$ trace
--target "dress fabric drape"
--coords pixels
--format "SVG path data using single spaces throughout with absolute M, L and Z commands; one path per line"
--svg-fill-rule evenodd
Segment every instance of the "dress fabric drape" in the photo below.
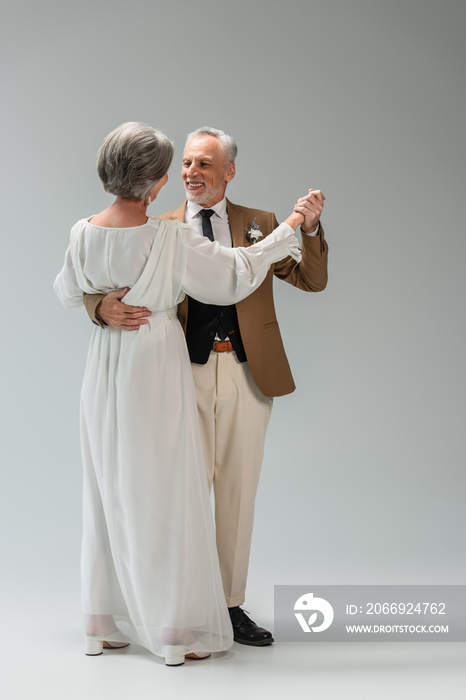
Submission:
M 122 229 L 101 228 L 81 219 L 73 228 L 64 266 L 55 283 L 55 290 L 65 306 L 81 306 L 83 293 L 104 293 L 127 286 L 132 288 L 123 300 L 129 304 L 146 306 L 151 312 L 148 323 L 135 331 L 93 328 L 81 393 L 81 438 L 84 478 L 82 568 L 82 605 L 86 635 L 100 640 L 137 642 L 161 657 L 165 644 L 184 644 L 186 652 L 221 651 L 232 645 L 232 629 L 223 593 L 216 550 L 212 516 L 202 451 L 192 373 L 183 332 L 176 316 L 176 306 L 188 293 L 207 303 L 231 304 L 254 290 L 263 281 L 269 265 L 265 251 L 232 251 L 198 237 L 184 224 L 150 218 L 144 226 Z M 283 258 L 288 251 L 282 242 Z

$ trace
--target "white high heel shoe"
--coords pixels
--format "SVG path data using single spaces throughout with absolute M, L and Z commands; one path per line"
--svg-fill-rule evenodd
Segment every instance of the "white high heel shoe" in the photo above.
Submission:
M 177 666 L 185 664 L 185 659 L 192 660 L 201 660 L 210 657 L 211 653 L 209 652 L 186 653 L 186 647 L 182 645 L 166 645 L 163 650 L 165 658 L 165 664 L 168 666 Z
M 185 659 L 186 647 L 182 645 L 165 645 L 163 649 L 163 653 L 165 658 L 165 665 L 170 666 L 177 666 L 185 664 Z

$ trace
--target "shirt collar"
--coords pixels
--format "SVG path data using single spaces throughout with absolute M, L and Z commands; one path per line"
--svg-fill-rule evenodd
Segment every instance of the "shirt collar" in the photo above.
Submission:
M 226 198 L 225 197 L 215 205 L 208 208 L 213 210 L 217 216 L 221 219 L 226 220 L 228 219 L 227 214 Z M 187 220 L 194 218 L 199 216 L 199 212 L 204 208 L 198 204 L 188 200 L 187 203 L 186 216 Z

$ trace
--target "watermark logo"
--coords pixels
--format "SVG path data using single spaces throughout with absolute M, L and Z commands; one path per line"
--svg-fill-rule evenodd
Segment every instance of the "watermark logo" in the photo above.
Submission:
M 466 585 L 319 585 L 310 583 L 303 585 L 275 585 L 274 622 L 274 637 L 277 642 L 299 642 L 304 643 L 344 642 L 466 642 Z
M 299 597 L 294 606 L 295 616 L 304 632 L 308 633 L 312 632 L 321 632 L 329 628 L 333 621 L 334 617 L 334 610 L 328 601 L 323 598 L 315 597 L 313 593 L 308 593 Z M 319 625 L 315 626 L 317 620 L 319 611 L 323 616 L 323 620 Z M 307 620 L 302 612 L 311 613 Z

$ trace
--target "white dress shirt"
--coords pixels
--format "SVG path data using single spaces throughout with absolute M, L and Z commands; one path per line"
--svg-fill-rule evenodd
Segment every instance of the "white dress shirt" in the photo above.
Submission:
M 220 245 L 227 247 L 232 247 L 232 240 L 227 211 L 226 198 L 223 198 L 220 202 L 209 208 L 215 212 L 210 219 L 214 236 L 214 240 L 218 241 Z M 204 207 L 188 200 L 186 209 L 185 222 L 191 226 L 201 237 L 203 235 L 202 226 L 202 219 L 200 212 Z

